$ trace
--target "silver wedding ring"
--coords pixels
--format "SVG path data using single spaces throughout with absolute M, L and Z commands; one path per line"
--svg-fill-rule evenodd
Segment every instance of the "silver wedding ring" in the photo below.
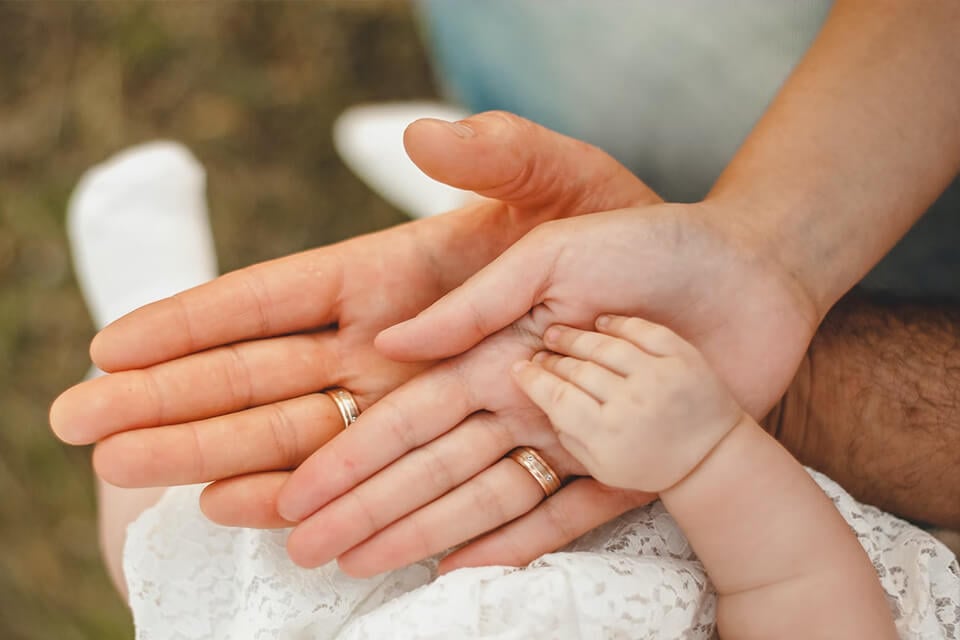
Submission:
M 340 414 L 344 422 L 344 428 L 347 428 L 356 421 L 360 414 L 360 410 L 352 393 L 341 387 L 333 387 L 322 392 L 327 395 L 332 399 Z
M 556 473 L 537 451 L 533 447 L 522 446 L 514 449 L 508 453 L 506 457 L 515 461 L 528 472 L 541 487 L 546 498 L 552 495 L 561 488 L 560 478 Z

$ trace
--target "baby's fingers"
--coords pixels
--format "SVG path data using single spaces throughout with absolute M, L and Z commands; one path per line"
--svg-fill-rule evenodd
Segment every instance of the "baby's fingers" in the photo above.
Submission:
M 546 370 L 537 364 L 522 360 L 514 365 L 513 370 L 515 379 L 523 392 L 547 415 L 556 430 L 575 434 L 580 430 L 577 426 L 597 419 L 600 411 L 600 403 L 577 386 Z
M 627 341 L 645 352 L 655 356 L 667 356 L 678 355 L 696 350 L 693 346 L 669 328 L 638 317 L 629 317 L 606 314 L 599 317 L 596 322 L 597 329 L 604 334 Z
M 598 423 L 600 412 L 600 403 L 580 388 L 532 362 L 520 361 L 513 366 L 514 378 L 521 389 L 548 417 L 564 448 L 588 469 L 592 469 L 593 459 L 589 452 L 584 436 L 589 437 L 590 428 Z
M 605 402 L 620 386 L 625 381 L 623 377 L 595 363 L 577 358 L 557 355 L 542 350 L 533 359 L 534 363 L 563 380 L 572 383 L 600 402 Z

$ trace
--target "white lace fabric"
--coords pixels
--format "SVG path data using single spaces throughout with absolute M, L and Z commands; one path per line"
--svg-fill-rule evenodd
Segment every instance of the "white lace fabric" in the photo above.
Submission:
M 436 578 L 436 558 L 368 580 L 353 579 L 340 572 L 334 563 L 311 571 L 294 566 L 283 549 L 288 532 L 227 528 L 211 524 L 198 509 L 199 486 L 175 488 L 129 527 L 124 563 L 138 640 L 397 639 L 513 639 L 548 638 L 560 640 L 670 638 L 693 640 L 714 638 L 716 595 L 704 571 L 675 522 L 659 502 L 627 514 L 587 534 L 563 550 L 543 556 L 525 568 L 495 567 L 464 569 Z M 901 638 L 930 640 L 960 638 L 960 570 L 956 557 L 940 542 L 919 529 L 873 507 L 861 505 L 825 476 L 810 472 L 859 537 L 876 568 L 893 610 Z

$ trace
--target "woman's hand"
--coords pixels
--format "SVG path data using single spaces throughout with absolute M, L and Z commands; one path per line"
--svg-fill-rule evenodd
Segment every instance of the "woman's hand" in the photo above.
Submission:
M 605 153 L 508 114 L 492 113 L 473 117 L 458 125 L 424 120 L 410 127 L 405 141 L 412 158 L 433 178 L 492 198 L 463 211 L 424 220 L 244 269 L 182 294 L 148 306 L 114 323 L 98 335 L 90 349 L 97 365 L 114 374 L 82 383 L 64 393 L 51 408 L 51 424 L 61 439 L 74 444 L 96 443 L 93 462 L 99 474 L 112 484 L 134 487 L 215 481 L 204 493 L 203 508 L 214 520 L 228 524 L 271 527 L 287 525 L 276 513 L 275 498 L 288 472 L 343 428 L 332 401 L 317 391 L 336 384 L 352 391 L 363 409 L 429 364 L 394 362 L 373 349 L 373 337 L 385 327 L 413 315 L 464 280 L 542 220 L 658 200 L 648 188 Z M 586 529 L 613 516 L 583 514 Z
M 296 562 L 312 567 L 339 556 L 342 568 L 355 575 L 369 575 L 412 562 L 510 523 L 444 559 L 443 569 L 497 562 L 524 563 L 555 547 L 539 541 L 565 542 L 584 532 L 582 512 L 595 512 L 599 487 L 593 479 L 577 479 L 543 502 L 540 487 L 513 461 L 500 459 L 515 446 L 533 446 L 564 479 L 585 473 L 559 444 L 544 415 L 524 396 L 511 379 L 510 366 L 544 348 L 540 336 L 553 323 L 589 328 L 601 312 L 643 317 L 668 326 L 698 347 L 747 410 L 759 416 L 778 398 L 790 380 L 820 318 L 800 288 L 765 249 L 736 223 L 736 215 L 703 205 L 657 205 L 589 215 L 540 225 L 470 280 L 414 319 L 379 335 L 377 344 L 388 356 L 399 359 L 437 359 L 465 353 L 433 367 L 374 405 L 352 426 L 314 454 L 293 475 L 280 495 L 280 511 L 290 520 L 304 520 L 289 538 L 288 549 Z M 649 500 L 651 495 L 608 490 L 604 495 L 625 510 Z

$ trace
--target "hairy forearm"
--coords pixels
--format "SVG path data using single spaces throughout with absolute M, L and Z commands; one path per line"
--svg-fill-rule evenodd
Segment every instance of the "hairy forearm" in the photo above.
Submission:
M 947 527 L 960 528 L 960 305 L 941 303 L 927 304 L 869 300 L 859 296 L 843 300 L 827 315 L 784 399 L 767 419 L 767 427 L 803 463 L 827 473 L 860 500 L 905 517 Z
M 707 197 L 734 215 L 806 290 L 821 315 L 877 262 L 928 207 L 960 169 L 960 85 L 955 78 L 960 62 L 960 4 L 953 0 L 838 0 L 819 36 Z

